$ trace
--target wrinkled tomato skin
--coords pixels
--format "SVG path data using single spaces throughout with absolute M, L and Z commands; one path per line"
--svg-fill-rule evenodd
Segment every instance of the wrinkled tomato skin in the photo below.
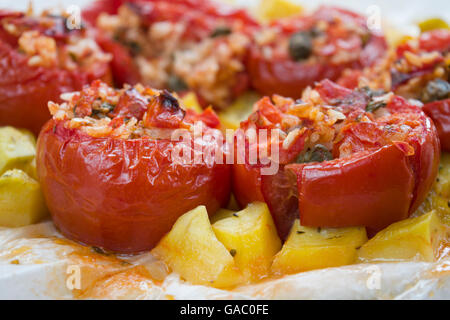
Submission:
M 169 155 L 175 143 L 168 140 L 135 139 L 131 140 L 108 138 L 94 138 L 74 129 L 66 129 L 61 121 L 50 120 L 42 130 L 38 139 L 37 152 L 37 164 L 39 180 L 54 222 L 64 235 L 77 241 L 121 253 L 138 253 L 153 248 L 164 234 L 168 232 L 179 216 L 199 205 L 205 205 L 210 215 L 228 202 L 230 191 L 230 171 L 228 166 L 224 164 L 181 165 L 172 162 Z
M 288 167 L 297 174 L 298 198 L 300 217 L 302 225 L 314 227 L 336 227 L 365 226 L 373 230 L 379 230 L 392 223 L 408 217 L 414 186 L 414 176 L 404 152 L 394 145 L 390 145 L 381 148 L 374 152 L 364 152 L 349 159 L 339 159 L 322 164 L 292 165 Z
M 60 98 L 60 94 L 66 92 L 72 92 L 81 89 L 83 85 L 87 84 L 96 79 L 102 79 L 107 82 L 111 82 L 110 77 L 110 72 L 108 64 L 103 64 L 95 70 L 91 70 L 89 73 L 78 70 L 71 71 L 55 68 L 33 67 L 27 66 L 28 58 L 14 50 L 10 45 L 0 42 L 0 125 L 11 125 L 16 127 L 25 128 L 30 130 L 37 135 L 41 128 L 50 117 L 47 105 L 48 101 L 61 102 Z
M 436 127 L 439 137 L 442 150 L 446 151 L 450 151 L 450 99 L 449 99 L 428 103 L 424 105 L 423 110 L 433 121 Z
M 232 179 L 233 193 L 235 196 L 236 200 L 242 209 L 250 203 L 257 201 L 264 202 L 264 198 L 261 189 L 261 177 L 260 168 L 256 167 L 252 167 L 246 164 L 236 164 L 232 166 Z

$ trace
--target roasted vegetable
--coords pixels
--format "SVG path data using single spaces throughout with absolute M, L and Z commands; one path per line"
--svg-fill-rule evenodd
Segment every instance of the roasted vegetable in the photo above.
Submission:
M 271 216 L 266 203 L 256 202 L 249 205 L 244 209 L 218 221 L 213 224 L 213 229 L 219 241 L 223 243 L 235 259 L 237 267 L 241 270 L 247 281 L 256 281 L 261 279 L 269 274 L 271 264 L 275 255 L 281 248 L 281 243 Z M 230 212 L 224 212 L 226 216 Z
M 351 264 L 355 262 L 357 257 L 357 249 L 367 241 L 367 237 L 365 228 L 359 227 L 334 229 L 328 228 L 312 228 L 300 226 L 299 220 L 295 220 L 294 224 L 287 240 L 284 244 L 281 251 L 275 257 L 272 267 L 272 272 L 277 275 L 290 274 L 316 269 L 341 266 Z
M 289 0 L 262 0 L 259 6 L 258 13 L 258 17 L 261 21 L 266 22 L 299 14 L 303 12 L 303 7 L 297 4 L 296 4 Z
M 233 129 L 239 128 L 240 122 L 244 120 L 251 114 L 253 105 L 260 97 L 257 93 L 251 92 L 247 92 L 242 95 L 235 100 L 227 109 L 219 113 L 219 117 L 224 128 Z
M 177 220 L 172 229 L 160 242 L 152 251 L 152 253 L 167 264 L 173 271 L 177 273 L 186 280 L 194 284 L 210 285 L 216 287 L 230 287 L 239 283 L 242 278 L 236 267 L 232 254 L 225 247 L 217 238 L 213 231 L 209 221 L 207 212 L 205 206 L 200 206 L 183 215 Z
M 430 18 L 420 22 L 419 23 L 418 25 L 421 31 L 421 32 L 425 32 L 437 29 L 447 29 L 450 27 L 449 26 L 446 21 L 443 20 L 439 18 Z
M 39 136 L 36 157 L 39 178 L 45 198 L 55 224 L 66 237 L 91 245 L 122 253 L 135 253 L 151 250 L 170 229 L 180 216 L 202 204 L 212 213 L 228 203 L 230 192 L 230 169 L 228 165 L 215 161 L 210 164 L 205 161 L 195 162 L 183 156 L 194 152 L 194 136 L 190 130 L 182 131 L 189 134 L 182 139 L 170 139 L 177 129 L 191 128 L 198 119 L 219 125 L 219 119 L 211 109 L 206 109 L 200 116 L 191 110 L 183 110 L 176 98 L 166 91 L 157 91 L 139 86 L 114 89 L 99 81 L 95 81 L 79 93 L 69 98 L 69 114 L 63 119 L 56 116 L 45 125 Z M 202 150 L 211 150 L 214 155 L 222 156 L 222 142 L 204 140 Z M 90 122 L 86 125 L 70 127 L 81 122 L 85 114 L 90 114 Z M 206 125 L 203 134 L 215 134 L 220 132 Z M 61 113 L 60 105 L 51 104 L 52 112 Z
M 423 214 L 427 213 L 432 210 L 434 210 L 444 224 L 450 226 L 450 153 L 442 153 L 441 158 L 438 176 L 432 190 L 428 196 L 419 208 L 416 214 Z
M 196 112 L 201 113 L 202 111 L 202 109 L 195 93 L 193 92 L 189 92 L 181 98 L 181 104 L 187 108 L 187 109 L 191 109 L 195 111 Z
M 211 223 L 213 224 L 218 221 L 227 218 L 232 217 L 235 212 L 235 211 L 229 209 L 225 209 L 221 208 L 210 218 Z
M 38 222 L 47 215 L 47 212 L 43 196 L 42 195 L 39 183 L 35 180 L 29 177 L 23 170 L 13 169 L 7 171 L 0 176 L 0 226 L 7 227 L 19 227 Z
M 28 167 L 35 156 L 36 152 L 34 136 L 29 131 L 16 129 L 8 126 L 9 127 L 0 127 L 0 174 L 1 174 L 8 170 L 13 168 L 24 169 Z
M 442 224 L 434 211 L 421 216 L 404 220 L 393 224 L 378 233 L 359 249 L 359 260 L 363 262 L 396 261 L 418 260 L 421 261 L 434 261 L 441 242 L 446 236 L 449 228 Z

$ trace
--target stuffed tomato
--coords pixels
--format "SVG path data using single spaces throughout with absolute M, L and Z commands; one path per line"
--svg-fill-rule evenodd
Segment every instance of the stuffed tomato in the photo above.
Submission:
M 421 34 L 419 39 L 410 40 L 397 48 L 397 58 L 390 71 L 393 90 L 399 94 L 409 98 L 418 99 L 424 103 L 423 110 L 433 119 L 439 134 L 442 149 L 450 152 L 450 85 L 449 81 L 450 45 L 450 30 L 446 29 L 435 30 Z
M 379 34 L 371 32 L 366 25 L 367 18 L 347 10 L 332 7 L 322 6 L 312 14 L 290 18 L 281 19 L 262 29 L 255 35 L 255 41 L 251 47 L 247 65 L 252 87 L 264 95 L 278 94 L 294 98 L 299 98 L 304 88 L 323 79 L 337 80 L 346 72 L 357 70 L 376 64 L 384 57 L 387 47 L 384 37 Z
M 179 0 L 170 2 L 159 0 L 111 1 L 106 0 L 95 3 L 84 11 L 84 16 L 99 29 L 98 41 L 104 49 L 114 54 L 113 70 L 117 83 L 134 83 L 138 80 L 153 87 L 179 92 L 190 90 L 196 92 L 202 105 L 212 104 L 215 108 L 224 108 L 248 88 L 249 82 L 244 63 L 250 41 L 249 30 L 257 25 L 246 12 L 206 0 Z M 103 6 L 107 8 L 106 12 L 103 11 Z
M 151 249 L 172 226 L 180 215 L 200 205 L 205 205 L 210 214 L 227 203 L 230 192 L 230 168 L 221 161 L 193 161 L 194 143 L 192 132 L 194 126 L 201 124 L 204 128 L 203 135 L 216 134 L 218 130 L 207 125 L 218 125 L 218 118 L 210 108 L 200 115 L 182 109 L 176 98 L 166 91 L 160 91 L 137 85 L 133 87 L 127 86 L 120 90 L 113 89 L 98 80 L 81 91 L 63 96 L 65 102 L 61 104 L 48 103 L 53 117 L 43 128 L 38 138 L 37 155 L 38 175 L 44 195 L 56 226 L 69 238 L 80 242 L 118 252 L 133 253 Z M 218 140 L 203 140 L 201 146 L 208 147 L 221 157 L 222 143 Z M 184 140 L 172 135 L 180 130 L 184 133 Z M 182 157 L 174 158 L 179 153 Z
M 51 117 L 46 104 L 49 100 L 58 101 L 60 94 L 81 89 L 83 85 L 87 84 L 96 79 L 103 79 L 108 82 L 110 77 L 109 67 L 110 55 L 103 52 L 93 39 L 88 35 L 88 31 L 84 28 L 72 30 L 68 28 L 66 18 L 45 13 L 41 16 L 28 16 L 23 13 L 0 10 L 0 125 L 10 125 L 30 129 L 37 135 L 43 124 Z
M 245 159 L 245 163 L 233 165 L 233 186 L 236 198 L 241 205 L 257 200 L 266 200 L 281 236 L 286 236 L 294 219 L 300 216 L 301 225 L 316 227 L 336 227 L 365 226 L 371 231 L 377 231 L 392 223 L 406 218 L 417 208 L 427 195 L 437 175 L 440 152 L 436 130 L 431 120 L 416 106 L 410 104 L 404 99 L 393 94 L 363 88 L 352 91 L 325 79 L 314 88 L 305 90 L 301 99 L 295 100 L 275 95 L 270 99 L 266 97 L 256 103 L 254 113 L 242 124 L 237 134 L 244 135 L 246 141 L 245 148 L 236 148 L 235 153 Z M 278 165 L 279 170 L 273 174 L 262 174 L 262 169 L 269 165 L 262 162 L 258 152 L 258 161 L 251 163 L 249 156 L 256 149 L 268 150 L 269 158 Z M 248 137 L 258 135 L 263 129 L 270 138 L 250 141 Z M 255 130 L 252 135 L 248 135 L 249 130 Z M 275 147 L 278 152 L 271 154 Z M 277 139 L 273 139 L 275 132 Z
M 438 132 L 442 149 L 450 152 L 450 85 L 449 81 L 450 41 L 450 30 L 444 29 L 438 29 L 423 33 L 417 38 L 409 39 L 400 44 L 383 62 L 375 66 L 367 68 L 357 76 L 360 84 L 366 84 L 373 88 L 379 88 L 393 92 L 408 99 L 413 99 L 423 103 L 423 111 L 432 118 Z

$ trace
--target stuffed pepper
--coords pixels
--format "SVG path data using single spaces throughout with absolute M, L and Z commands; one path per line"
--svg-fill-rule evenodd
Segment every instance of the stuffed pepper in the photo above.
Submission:
M 142 0 L 124 1 L 100 1 L 84 11 L 85 18 L 97 27 L 100 35 L 97 39 L 104 49 L 114 54 L 113 69 L 117 83 L 134 83 L 138 80 L 153 87 L 180 92 L 190 90 L 196 92 L 203 106 L 210 104 L 217 108 L 224 108 L 236 97 L 247 89 L 249 82 L 244 63 L 250 41 L 249 30 L 257 25 L 245 11 L 232 8 L 205 0 L 179 0 L 170 2 L 158 0 Z M 109 9 L 100 13 L 104 6 Z
M 300 217 L 301 225 L 315 227 L 338 227 L 365 226 L 370 231 L 377 231 L 394 222 L 407 218 L 423 201 L 435 180 L 439 163 L 440 149 L 436 130 L 432 122 L 419 107 L 409 104 L 405 99 L 388 92 L 363 88 L 352 91 L 325 79 L 314 88 L 305 90 L 301 98 L 296 100 L 275 95 L 271 98 L 265 97 L 255 104 L 253 114 L 242 123 L 237 135 L 244 135 L 245 148 L 236 148 L 235 153 L 245 160 L 240 165 L 237 161 L 233 167 L 233 183 L 235 195 L 241 206 L 253 201 L 265 201 L 270 209 L 281 237 L 286 236 L 295 218 Z M 257 161 L 251 162 L 250 150 L 265 149 L 271 161 L 279 164 L 279 170 L 274 174 L 262 174 L 262 169 L 269 165 L 262 161 L 260 152 Z M 250 130 L 258 133 L 266 129 L 268 138 L 250 140 Z M 272 149 L 279 150 L 276 155 Z
M 199 114 L 183 110 L 176 98 L 168 92 L 149 88 L 138 85 L 117 90 L 109 87 L 104 82 L 96 81 L 81 91 L 63 95 L 64 102 L 60 104 L 49 102 L 49 109 L 53 117 L 43 128 L 38 138 L 37 155 L 37 169 L 43 192 L 55 224 L 65 236 L 80 242 L 118 252 L 133 253 L 151 249 L 170 228 L 180 215 L 200 205 L 205 205 L 211 214 L 227 203 L 230 191 L 230 168 L 222 161 L 194 161 L 194 154 L 206 149 L 196 149 L 197 139 L 192 132 L 196 125 L 202 125 L 204 137 L 217 134 L 218 118 L 210 108 Z M 213 155 L 224 156 L 223 143 L 217 139 L 204 139 L 199 142 L 203 148 L 208 148 Z
M 385 55 L 387 45 L 383 36 L 368 29 L 366 23 L 367 18 L 353 12 L 338 8 L 323 6 L 310 15 L 303 15 L 281 19 L 255 32 L 254 42 L 251 47 L 247 65 L 252 85 L 255 89 L 265 95 L 280 94 L 288 97 L 297 98 L 301 97 L 303 89 L 317 81 L 324 79 L 337 80 L 346 72 L 353 70 L 358 70 L 378 63 Z
M 109 63 L 111 58 L 110 54 L 103 52 L 83 25 L 72 25 L 68 22 L 67 17 L 59 16 L 44 12 L 41 16 L 34 16 L 19 12 L 0 10 L 0 125 L 10 125 L 29 129 L 37 134 L 44 123 L 51 117 L 46 104 L 49 100 L 58 101 L 60 94 L 81 89 L 83 85 L 87 84 L 96 79 L 110 80 Z

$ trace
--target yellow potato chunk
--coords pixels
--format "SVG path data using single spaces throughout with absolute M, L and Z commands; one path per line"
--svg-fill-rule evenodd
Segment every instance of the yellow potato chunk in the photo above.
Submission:
M 42 195 L 39 183 L 30 177 L 21 170 L 15 169 L 6 171 L 3 175 L 0 176 L 0 226 L 9 227 L 19 227 L 35 223 L 39 221 L 47 215 L 47 211 L 43 196 Z
M 435 183 L 434 189 L 438 195 L 445 198 L 450 199 L 450 153 L 443 153 L 441 157 L 441 158 L 438 175 L 436 185 Z
M 378 233 L 364 245 L 359 249 L 359 260 L 363 262 L 398 261 L 406 261 L 410 260 L 425 261 L 434 261 L 441 243 L 446 236 L 447 228 L 442 224 L 434 211 L 418 217 L 411 218 L 392 224 Z
M 272 267 L 272 272 L 279 275 L 286 274 L 292 274 L 309 270 L 340 266 L 352 264 L 356 262 L 358 248 L 364 244 L 367 240 L 366 230 L 362 227 L 342 228 L 313 228 L 300 226 L 299 220 L 296 220 L 291 230 L 287 240 L 283 246 L 281 251 L 275 257 Z
M 234 257 L 237 266 L 242 272 L 247 281 L 257 281 L 265 277 L 269 274 L 271 264 L 275 255 L 281 248 L 281 242 L 278 235 L 272 218 L 266 203 L 256 202 L 248 205 L 244 210 L 233 213 L 229 216 L 230 212 L 222 212 L 226 217 L 218 221 L 213 224 L 213 229 L 219 241 L 222 242 Z
M 211 222 L 211 224 L 213 224 L 218 221 L 227 218 L 232 217 L 236 212 L 236 211 L 228 209 L 221 208 L 210 218 Z
M 220 120 L 222 125 L 226 129 L 236 129 L 240 127 L 240 122 L 246 119 L 251 114 L 253 109 L 253 105 L 260 97 L 257 93 L 253 92 L 246 92 L 239 97 L 228 107 L 223 111 L 218 114 Z
M 173 271 L 177 273 L 186 280 L 194 284 L 209 285 L 216 287 L 230 287 L 238 284 L 241 280 L 241 275 L 236 267 L 233 257 L 221 242 L 216 238 L 211 226 L 205 206 L 200 206 L 183 215 L 177 220 L 172 229 L 159 243 L 152 251 L 154 255 L 166 263 Z
M 20 130 L 9 126 L 5 127 L 0 127 L 0 175 L 6 171 L 14 168 L 23 169 L 34 159 L 36 153 L 34 136 L 26 130 Z
M 420 22 L 419 23 L 418 25 L 422 33 L 425 32 L 437 29 L 447 29 L 450 27 L 449 26 L 446 21 L 445 21 L 440 18 L 430 18 Z
M 191 109 L 197 112 L 197 113 L 201 113 L 203 111 L 197 98 L 196 94 L 193 92 L 189 92 L 181 98 L 181 104 L 187 109 Z
M 450 226 L 450 153 L 443 153 L 441 157 L 438 176 L 434 185 L 433 189 L 425 200 L 421 205 L 418 210 L 416 214 L 421 215 L 429 212 L 434 210 L 439 217 L 442 223 Z
M 259 8 L 258 15 L 262 22 L 268 22 L 273 20 L 287 17 L 299 14 L 303 12 L 303 7 L 291 1 L 287 0 L 262 0 Z

